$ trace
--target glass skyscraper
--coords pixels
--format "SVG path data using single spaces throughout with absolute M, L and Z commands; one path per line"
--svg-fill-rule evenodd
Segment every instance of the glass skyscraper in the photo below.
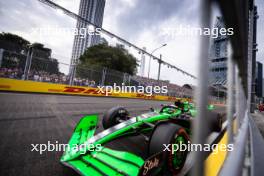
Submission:
M 103 17 L 104 14 L 105 0 L 80 0 L 79 12 L 79 16 L 80 16 L 91 22 L 99 27 L 102 27 Z M 75 72 L 75 68 L 74 66 L 77 62 L 79 58 L 84 52 L 88 47 L 95 45 L 100 43 L 100 36 L 98 35 L 91 35 L 86 32 L 85 35 L 75 35 L 74 40 L 72 52 L 71 63 L 69 74 L 73 77 Z M 79 20 L 77 22 L 76 28 L 77 28 L 79 32 L 84 31 L 89 29 L 89 24 L 83 21 Z
M 228 41 L 228 37 L 219 34 L 217 38 L 212 38 L 211 40 L 210 55 L 210 84 L 213 85 L 220 85 L 224 86 L 226 84 L 227 80 L 227 65 Z M 214 27 L 219 29 L 221 28 L 225 28 L 223 18 L 221 17 L 217 17 Z

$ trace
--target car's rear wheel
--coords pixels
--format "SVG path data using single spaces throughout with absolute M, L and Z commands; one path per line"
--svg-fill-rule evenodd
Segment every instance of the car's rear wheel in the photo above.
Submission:
M 157 125 L 154 130 L 151 137 L 149 145 L 149 156 L 153 155 L 157 153 L 163 152 L 164 160 L 165 162 L 163 168 L 166 173 L 166 169 L 172 175 L 179 173 L 182 168 L 183 167 L 188 153 L 187 148 L 189 137 L 185 130 L 181 127 L 178 125 L 171 123 L 162 123 L 158 125 Z M 186 150 L 180 150 L 180 146 L 185 147 L 182 145 L 185 145 Z M 165 145 L 170 147 L 166 149 Z
M 118 124 L 122 120 L 127 120 L 128 118 L 129 113 L 128 112 L 124 107 L 116 106 L 118 107 L 114 107 L 107 111 L 103 116 L 102 124 L 104 128 L 105 129 L 106 129 Z
M 211 128 L 212 131 L 219 132 L 222 130 L 223 118 L 224 117 L 220 114 L 215 112 L 210 112 L 208 117 L 210 122 Z

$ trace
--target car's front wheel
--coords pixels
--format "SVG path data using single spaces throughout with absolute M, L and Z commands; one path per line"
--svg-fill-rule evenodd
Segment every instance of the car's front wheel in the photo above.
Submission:
M 102 124 L 104 128 L 105 129 L 109 128 L 120 123 L 121 120 L 127 120 L 128 118 L 129 113 L 128 112 L 124 107 L 118 106 L 116 107 L 114 107 L 107 111 L 103 116 Z
M 179 173 L 183 167 L 188 153 L 187 148 L 189 137 L 184 128 L 178 125 L 171 123 L 161 123 L 156 126 L 154 130 L 150 139 L 149 148 L 149 156 L 153 155 L 157 153 L 163 152 L 164 160 L 165 162 L 163 167 L 165 171 L 169 171 L 171 175 L 174 175 Z M 186 150 L 181 150 L 181 149 L 185 149 Z

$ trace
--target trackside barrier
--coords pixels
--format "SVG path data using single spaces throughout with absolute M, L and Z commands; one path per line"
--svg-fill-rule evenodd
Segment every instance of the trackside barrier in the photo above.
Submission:
M 192 172 L 192 176 L 201 175 L 219 175 L 223 176 L 230 175 L 263 175 L 264 170 L 263 165 L 263 157 L 258 157 L 264 154 L 263 146 L 263 138 L 262 141 L 260 135 L 255 126 L 250 113 L 254 113 L 255 93 L 254 89 L 255 69 L 257 45 L 256 41 L 257 11 L 254 0 L 221 0 L 219 1 L 205 0 L 200 1 L 201 12 L 201 27 L 209 27 L 213 16 L 211 12 L 214 6 L 218 6 L 221 13 L 224 19 L 226 28 L 230 27 L 234 29 L 234 35 L 230 36 L 230 41 L 228 49 L 227 66 L 227 93 L 228 97 L 227 102 L 227 127 L 226 131 L 227 135 L 223 139 L 225 144 L 233 144 L 233 150 L 223 153 L 223 157 L 214 157 L 217 158 L 209 163 L 202 162 L 207 155 L 203 152 L 196 152 L 193 159 L 195 162 Z M 208 56 L 209 40 L 206 35 L 201 37 L 200 59 L 198 87 L 196 95 L 198 109 L 197 118 L 197 122 L 194 126 L 194 135 L 193 139 L 194 143 L 204 144 L 207 133 L 205 126 L 208 118 L 204 106 L 207 102 L 208 86 L 207 76 L 209 68 L 208 65 Z M 218 162 L 218 158 L 222 162 L 218 164 L 217 168 L 214 168 L 214 163 Z M 236 114 L 236 120 L 235 125 L 233 115 Z
M 228 139 L 227 132 L 225 131 L 223 136 L 219 142 L 217 147 L 218 153 L 214 154 L 215 153 L 211 153 L 205 161 L 205 175 L 208 176 L 216 176 L 219 172 L 221 168 L 221 167 L 225 160 L 227 155 L 227 151 L 222 151 L 218 149 L 222 144 L 227 145 L 228 143 Z
M 40 82 L 19 80 L 4 78 L 0 78 L 0 91 L 23 92 L 40 93 L 57 94 L 72 95 L 95 96 L 102 97 L 106 97 L 105 93 L 98 92 L 98 88 L 87 87 L 77 86 L 73 86 L 58 84 Z M 223 151 L 214 154 L 212 153 L 207 157 L 206 162 L 207 168 L 206 172 L 208 176 L 217 175 L 226 157 L 227 152 Z M 155 95 L 149 96 L 145 94 L 129 93 L 113 93 L 108 95 L 110 97 L 115 97 L 132 98 L 150 100 L 174 101 L 176 100 L 191 101 L 190 99 L 179 98 L 166 96 Z M 219 145 L 223 144 L 227 144 L 227 133 L 225 128 L 223 131 L 216 136 L 216 138 L 221 138 L 215 142 Z M 223 133 L 222 137 L 218 137 L 222 134 Z M 218 106 L 221 104 L 215 104 Z
M 42 82 L 26 81 L 12 79 L 4 78 L 0 78 L 0 91 L 26 92 L 39 93 L 63 94 L 72 95 L 80 95 L 106 97 L 106 96 L 113 97 L 133 98 L 151 100 L 171 101 L 180 100 L 186 101 L 190 101 L 190 99 L 173 97 L 157 95 L 152 95 L 150 96 L 146 94 L 134 93 L 110 93 L 107 95 L 99 90 L 98 88 L 88 87 L 77 86 L 73 86 L 58 84 L 46 83 Z
M 223 125 L 222 131 L 218 134 L 216 135 L 218 139 L 219 138 L 220 138 L 217 143 L 218 144 L 216 148 L 215 149 L 219 152 L 215 153 L 210 153 L 208 157 L 206 158 L 205 163 L 205 176 L 215 176 L 219 175 L 220 172 L 223 164 L 225 162 L 228 152 L 227 150 L 219 150 L 223 145 L 226 146 L 229 144 L 228 141 L 227 122 L 227 120 Z M 233 130 L 234 134 L 237 134 L 238 126 L 237 127 L 238 120 L 236 117 L 236 113 L 233 118 Z

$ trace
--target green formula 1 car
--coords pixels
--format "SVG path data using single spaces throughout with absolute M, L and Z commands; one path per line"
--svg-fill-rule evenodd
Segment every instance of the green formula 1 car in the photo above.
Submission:
M 180 172 L 184 165 L 188 151 L 177 151 L 173 152 L 173 145 L 178 144 L 186 144 L 190 142 L 191 128 L 191 124 L 196 114 L 196 110 L 193 105 L 187 102 L 177 102 L 172 105 L 163 105 L 161 108 L 156 110 L 152 109 L 148 112 L 135 117 L 130 117 L 128 111 L 123 107 L 114 107 L 104 114 L 102 123 L 105 130 L 95 135 L 96 128 L 98 127 L 98 115 L 89 115 L 82 118 L 76 127 L 67 147 L 68 147 L 61 158 L 61 162 L 65 165 L 70 167 L 82 175 L 89 176 L 130 176 L 163 175 L 175 175 Z M 122 136 L 137 134 L 144 135 L 145 139 L 148 143 L 148 157 L 144 159 L 132 153 L 124 151 L 118 151 L 105 147 L 104 144 Z M 213 131 L 221 131 L 222 125 L 222 117 L 218 114 L 211 112 L 214 108 L 211 104 L 208 108 L 210 112 L 210 120 Z

